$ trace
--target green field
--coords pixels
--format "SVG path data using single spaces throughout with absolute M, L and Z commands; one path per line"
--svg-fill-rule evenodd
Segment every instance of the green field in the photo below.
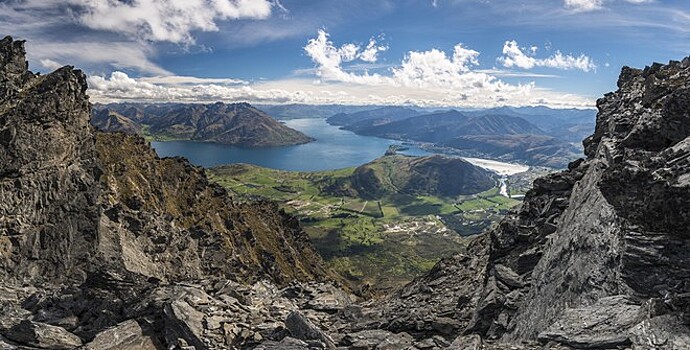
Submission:
M 319 251 L 332 267 L 344 276 L 357 283 L 367 283 L 381 290 L 405 283 L 429 269 L 442 257 L 463 251 L 466 241 L 463 235 L 478 233 L 497 221 L 511 208 L 521 202 L 501 196 L 496 188 L 481 193 L 453 198 L 441 198 L 429 196 L 414 196 L 402 193 L 391 193 L 377 200 L 366 200 L 343 192 L 343 185 L 356 168 L 349 168 L 324 172 L 291 172 L 268 169 L 250 165 L 238 164 L 208 170 L 209 178 L 230 190 L 237 199 L 262 197 L 280 202 L 285 210 L 297 216 Z

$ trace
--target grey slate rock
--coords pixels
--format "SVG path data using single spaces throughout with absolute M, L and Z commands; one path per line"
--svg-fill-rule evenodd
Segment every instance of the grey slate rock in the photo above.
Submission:
M 158 349 L 156 342 L 153 337 L 146 335 L 138 323 L 134 320 L 129 320 L 119 324 L 114 327 L 105 330 L 97 334 L 94 339 L 83 347 L 83 350 L 154 350 Z
M 82 345 L 82 340 L 77 336 L 67 331 L 63 328 L 42 323 L 25 320 L 8 330 L 5 335 L 8 339 L 20 344 L 44 349 L 67 350 L 74 349 Z
M 326 348 L 333 349 L 336 347 L 332 339 L 322 330 L 318 327 L 303 314 L 298 311 L 291 311 L 288 315 L 285 321 L 285 324 L 292 337 L 305 341 L 314 340 L 322 342 Z

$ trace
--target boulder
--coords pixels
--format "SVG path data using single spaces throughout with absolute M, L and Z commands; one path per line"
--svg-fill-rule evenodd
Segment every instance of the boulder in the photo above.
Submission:
M 208 348 L 203 341 L 204 337 L 203 332 L 203 324 L 204 314 L 196 310 L 186 302 L 181 300 L 175 300 L 164 307 L 164 318 L 166 330 L 165 338 L 169 344 L 174 344 L 179 339 L 183 339 L 189 344 L 195 347 L 199 350 Z
M 129 320 L 119 324 L 114 327 L 105 330 L 97 334 L 93 340 L 84 346 L 83 350 L 156 350 L 157 348 L 155 339 L 149 335 L 145 335 L 138 322 L 134 320 Z
M 25 320 L 6 331 L 5 336 L 12 341 L 24 345 L 45 349 L 65 350 L 74 349 L 82 345 L 82 340 L 76 335 L 67 331 L 63 328 L 42 323 Z
M 329 349 L 334 349 L 335 345 L 332 339 L 322 330 L 312 323 L 305 315 L 298 311 L 291 311 L 288 315 L 285 321 L 285 326 L 294 338 L 307 341 L 312 340 L 316 340 L 321 342 Z

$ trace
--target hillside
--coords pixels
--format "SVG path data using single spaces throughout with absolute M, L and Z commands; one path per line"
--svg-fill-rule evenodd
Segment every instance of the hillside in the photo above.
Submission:
M 135 135 L 142 133 L 142 125 L 129 118 L 108 109 L 103 109 L 98 111 L 94 111 L 91 121 L 91 124 L 100 130 L 106 130 L 110 132 L 120 132 Z
M 155 139 L 166 140 L 188 140 L 219 143 L 249 147 L 259 147 L 282 146 L 306 143 L 314 140 L 300 132 L 290 128 L 275 120 L 263 112 L 246 103 L 228 104 L 218 102 L 210 105 L 192 104 L 162 104 L 158 105 L 112 104 L 95 108 L 92 124 L 101 130 L 108 131 L 135 131 L 139 134 L 145 134 Z M 120 122 L 115 124 L 103 121 L 104 114 L 115 115 Z M 137 126 L 136 127 L 124 128 L 119 127 L 120 123 Z
M 356 168 L 349 180 L 349 185 L 361 198 L 376 199 L 401 193 L 418 196 L 453 197 L 483 192 L 495 187 L 496 183 L 493 173 L 473 165 L 461 159 L 438 156 L 424 157 L 412 157 L 401 155 L 388 155 Z

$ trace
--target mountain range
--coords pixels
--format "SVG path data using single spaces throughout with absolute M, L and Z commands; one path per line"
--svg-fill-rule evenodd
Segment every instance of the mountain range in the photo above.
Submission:
M 582 139 L 579 134 L 593 127 L 593 112 L 586 110 L 555 110 L 547 108 L 499 108 L 475 111 L 461 111 L 454 110 L 426 113 L 403 107 L 384 107 L 379 109 L 348 114 L 340 113 L 328 118 L 328 122 L 359 134 L 402 140 L 408 140 L 429 143 L 438 148 L 444 148 L 461 155 L 524 162 L 530 165 L 547 166 L 561 168 L 580 156 L 582 148 L 573 142 L 573 138 Z
M 285 146 L 311 142 L 313 139 L 296 130 L 290 128 L 272 118 L 262 111 L 246 103 L 227 104 L 219 102 L 212 104 L 133 104 L 129 103 L 100 105 L 94 106 L 92 124 L 103 131 L 114 131 L 151 136 L 155 139 L 170 140 L 190 140 L 251 147 Z

